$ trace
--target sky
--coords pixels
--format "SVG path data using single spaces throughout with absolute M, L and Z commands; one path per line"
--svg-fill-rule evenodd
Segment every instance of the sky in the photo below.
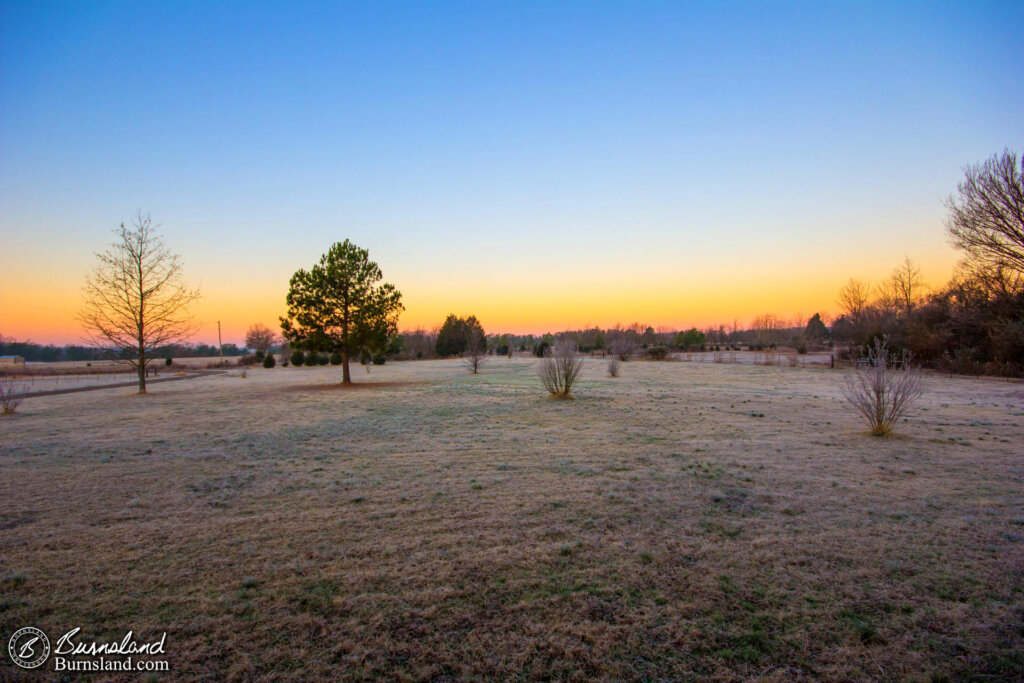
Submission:
M 212 342 L 222 320 L 225 341 L 239 342 L 253 322 L 277 327 L 292 272 L 314 264 L 333 242 L 349 239 L 366 249 L 404 296 L 400 328 L 437 327 L 448 313 L 476 314 L 488 332 L 535 332 L 639 321 L 663 328 L 702 327 L 771 313 L 785 318 L 836 313 L 836 292 L 849 277 L 878 281 L 909 255 L 936 287 L 949 279 L 958 257 L 944 236 L 945 201 L 966 167 L 1009 148 L 1024 153 L 1024 2 L 706 2 L 373 2 L 0 2 L 0 335 L 44 343 L 76 343 L 84 334 L 76 320 L 86 273 L 118 224 L 139 209 L 150 212 L 204 298 L 193 310 L 201 331 L 194 341 Z

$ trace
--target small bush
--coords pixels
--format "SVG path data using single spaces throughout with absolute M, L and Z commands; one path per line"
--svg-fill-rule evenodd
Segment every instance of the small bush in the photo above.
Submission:
M 324 354 L 319 354 L 316 359 L 316 363 L 319 365 L 328 365 L 329 361 L 328 355 Z
M 538 369 L 538 373 L 543 385 L 553 397 L 561 399 L 572 399 L 571 391 L 577 380 L 583 365 L 574 342 L 565 340 L 558 343 L 551 353 L 543 358 Z
M 923 392 L 921 372 L 910 365 L 910 354 L 905 351 L 898 357 L 889 351 L 886 340 L 876 338 L 873 346 L 869 348 L 865 362 L 846 377 L 843 390 L 844 398 L 849 405 L 859 412 L 868 424 L 873 435 L 884 436 L 891 433 L 896 423 L 919 399 Z
M 165 366 L 170 366 L 173 364 L 173 360 L 170 356 L 165 359 Z M 88 364 L 86 365 L 90 365 L 92 364 Z
M 383 354 L 377 354 L 373 356 L 372 361 L 374 365 L 381 365 L 385 364 L 386 360 L 386 356 Z
M 254 356 L 257 362 L 262 362 L 265 357 L 265 355 L 264 351 L 260 350 L 256 350 Z
M 534 350 L 535 355 L 539 358 L 543 358 L 548 355 L 548 351 L 551 347 L 549 343 L 545 341 L 541 341 L 543 342 L 538 343 Z
M 660 346 L 653 346 L 647 349 L 646 354 L 652 360 L 664 361 L 668 357 L 669 351 L 668 347 L 658 345 Z
M 0 413 L 5 415 L 14 414 L 23 399 L 23 395 L 27 388 L 22 384 L 13 380 L 12 378 L 5 376 L 0 379 L 0 409 Z
M 335 351 L 330 354 L 329 361 L 331 365 L 340 365 L 342 362 L 342 357 L 339 351 Z
M 275 367 L 276 363 L 275 359 L 272 353 L 267 353 L 263 361 L 263 368 L 270 369 Z
M 305 361 L 305 354 L 301 349 L 293 350 L 290 360 L 291 364 L 297 367 L 303 365 Z
M 621 362 L 618 357 L 612 356 L 608 361 L 607 369 L 610 377 L 614 378 L 619 376 L 621 366 Z

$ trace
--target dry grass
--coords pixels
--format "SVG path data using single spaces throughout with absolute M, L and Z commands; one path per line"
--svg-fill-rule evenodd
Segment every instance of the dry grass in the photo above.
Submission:
M 636 363 L 621 379 L 608 379 L 604 361 L 586 361 L 574 403 L 547 401 L 530 359 L 495 359 L 481 375 L 467 375 L 458 361 L 387 364 L 362 379 L 382 384 L 373 391 L 317 391 L 310 386 L 340 380 L 338 368 L 252 370 L 247 381 L 228 374 L 158 385 L 144 398 L 117 389 L 27 400 L 17 415 L 0 421 L 0 631 L 4 641 L 15 628 L 32 624 L 56 634 L 76 626 L 95 636 L 165 632 L 174 677 L 187 680 L 508 679 L 912 680 L 934 674 L 1009 680 L 1021 677 L 1024 612 L 1024 490 L 1020 444 L 1024 437 L 1024 391 L 1019 383 L 928 376 L 927 394 L 894 439 L 874 440 L 841 402 L 841 372 L 760 366 Z M 17 673 L 0 657 L 0 679 Z

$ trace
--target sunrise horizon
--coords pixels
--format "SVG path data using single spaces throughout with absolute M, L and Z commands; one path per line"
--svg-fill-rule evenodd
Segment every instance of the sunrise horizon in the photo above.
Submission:
M 366 250 L 404 297 L 400 329 L 435 328 L 447 314 L 477 315 L 488 332 L 533 333 L 638 322 L 658 327 L 703 327 L 761 316 L 836 315 L 838 290 L 851 276 L 875 284 L 909 256 L 934 288 L 948 281 L 960 256 L 947 242 L 945 203 L 968 167 L 1022 141 L 1019 41 L 1006 18 L 1020 7 L 978 13 L 965 6 L 758 4 L 733 13 L 714 6 L 647 4 L 597 8 L 571 3 L 523 7 L 311 5 L 298 13 L 272 3 L 253 3 L 240 12 L 199 5 L 74 6 L 9 2 L 0 11 L 6 35 L 0 47 L 0 226 L 6 241 L 0 256 L 0 335 L 43 343 L 79 343 L 84 331 L 76 321 L 86 275 L 118 224 L 140 210 L 150 213 L 203 298 L 192 307 L 200 343 L 216 342 L 219 319 L 224 340 L 238 341 L 255 322 L 277 328 L 292 272 L 312 265 L 333 243 L 347 238 Z
M 754 317 L 769 314 L 791 324 L 819 313 L 827 322 L 841 313 L 837 300 L 838 291 L 852 277 L 874 286 L 885 279 L 907 257 L 922 269 L 927 290 L 937 289 L 952 276 L 959 255 L 947 246 L 944 252 L 937 249 L 930 261 L 892 252 L 891 264 L 811 279 L 801 273 L 758 271 L 739 276 L 700 275 L 690 279 L 667 272 L 624 277 L 613 281 L 599 276 L 565 286 L 550 282 L 526 283 L 510 291 L 487 291 L 481 295 L 457 291 L 457 285 L 448 290 L 426 281 L 421 288 L 381 264 L 385 281 L 395 283 L 403 294 L 404 310 L 398 322 L 399 331 L 436 330 L 448 314 L 477 316 L 488 334 L 541 334 L 595 328 L 608 329 L 640 323 L 661 331 L 697 328 L 702 330 L 737 323 L 741 329 L 748 327 Z M 223 342 L 243 346 L 246 331 L 252 324 L 264 324 L 279 332 L 279 317 L 286 313 L 287 276 L 277 288 L 264 284 L 251 296 L 238 295 L 234 288 L 209 289 L 185 262 L 185 271 L 204 295 L 193 307 L 194 319 L 200 329 L 188 343 L 216 345 L 219 320 Z M 87 334 L 76 318 L 81 309 L 81 287 L 70 289 L 45 285 L 34 285 L 35 297 L 26 306 L 19 306 L 17 297 L 4 298 L 1 334 L 5 340 L 65 346 L 87 343 Z M 279 305 L 265 305 L 276 289 Z M 317 259 L 295 267 L 310 268 Z M 82 281 L 91 264 L 83 264 Z

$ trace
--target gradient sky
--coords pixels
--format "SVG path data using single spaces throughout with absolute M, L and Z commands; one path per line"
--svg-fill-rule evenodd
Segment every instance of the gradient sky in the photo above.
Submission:
M 448 312 L 478 314 L 488 332 L 547 330 L 638 321 L 673 327 L 835 311 L 836 291 L 847 278 L 880 279 L 909 254 L 932 285 L 947 280 L 958 257 L 943 235 L 944 201 L 966 166 L 1007 148 L 1024 152 L 1024 3 L 685 3 L 521 2 L 413 3 L 3 2 L 0 6 L 0 334 L 40 342 L 75 342 L 81 333 L 74 318 L 85 273 L 115 226 L 138 208 L 150 211 L 205 296 L 194 312 L 204 328 L 197 341 L 213 341 L 221 319 L 227 341 L 238 341 L 254 321 L 276 326 L 292 271 L 313 264 L 332 242 L 349 238 L 366 249 L 404 294 L 403 328 L 436 326 Z

